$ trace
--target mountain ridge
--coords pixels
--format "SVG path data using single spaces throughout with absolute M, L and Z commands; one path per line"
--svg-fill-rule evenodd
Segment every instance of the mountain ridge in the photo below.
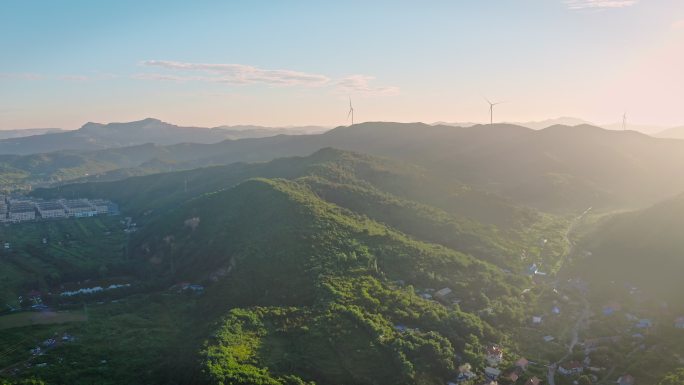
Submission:
M 0 154 L 26 155 L 59 151 L 92 151 L 100 149 L 115 148 L 152 143 L 159 145 L 170 145 L 182 143 L 215 143 L 228 139 L 234 139 L 254 137 L 264 137 L 282 134 L 296 135 L 316 131 L 316 127 L 311 126 L 291 129 L 246 126 L 230 127 L 225 126 L 210 128 L 190 126 L 180 126 L 172 124 L 153 118 L 147 118 L 137 121 L 104 123 L 88 122 L 76 130 L 67 130 L 23 137 L 0 139 Z

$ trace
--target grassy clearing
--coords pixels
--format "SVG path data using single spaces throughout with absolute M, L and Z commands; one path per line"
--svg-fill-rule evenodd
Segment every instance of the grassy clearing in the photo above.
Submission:
M 83 311 L 61 311 L 57 312 L 49 311 L 43 312 L 24 312 L 2 316 L 0 316 L 0 330 L 35 325 L 41 325 L 58 324 L 76 322 L 84 322 L 88 320 L 87 314 Z
M 126 237 L 118 217 L 95 217 L 93 218 L 65 219 L 0 226 L 0 242 L 11 244 L 9 249 L 0 248 L 0 304 L 7 304 L 17 307 L 17 297 L 31 290 L 49 291 L 51 287 L 60 282 L 97 278 L 101 276 L 102 272 L 116 273 L 126 264 L 123 260 Z

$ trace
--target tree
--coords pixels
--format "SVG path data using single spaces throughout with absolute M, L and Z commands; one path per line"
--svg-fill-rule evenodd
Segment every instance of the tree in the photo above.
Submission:
M 659 385 L 684 385 L 684 368 L 680 368 L 675 371 L 665 376 L 658 384 Z

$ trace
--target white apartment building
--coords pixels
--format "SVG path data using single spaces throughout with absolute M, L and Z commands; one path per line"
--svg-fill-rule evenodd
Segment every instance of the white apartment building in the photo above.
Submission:
M 66 217 L 66 211 L 63 205 L 59 202 L 51 201 L 45 202 L 39 202 L 37 205 L 38 212 L 41 218 L 45 219 L 48 218 L 61 218 Z

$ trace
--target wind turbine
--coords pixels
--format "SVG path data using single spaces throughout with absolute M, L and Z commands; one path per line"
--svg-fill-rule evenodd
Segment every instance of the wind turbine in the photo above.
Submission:
M 497 105 L 502 103 L 504 102 L 491 102 L 489 99 L 485 98 L 485 99 L 490 106 L 490 125 L 494 124 L 493 123 L 493 107 Z
M 623 131 L 626 130 L 627 126 L 627 116 L 626 111 L 623 115 L 622 127 Z
M 349 110 L 347 118 L 348 120 L 351 115 L 351 125 L 354 125 L 354 110 L 352 105 L 351 98 L 349 98 Z

